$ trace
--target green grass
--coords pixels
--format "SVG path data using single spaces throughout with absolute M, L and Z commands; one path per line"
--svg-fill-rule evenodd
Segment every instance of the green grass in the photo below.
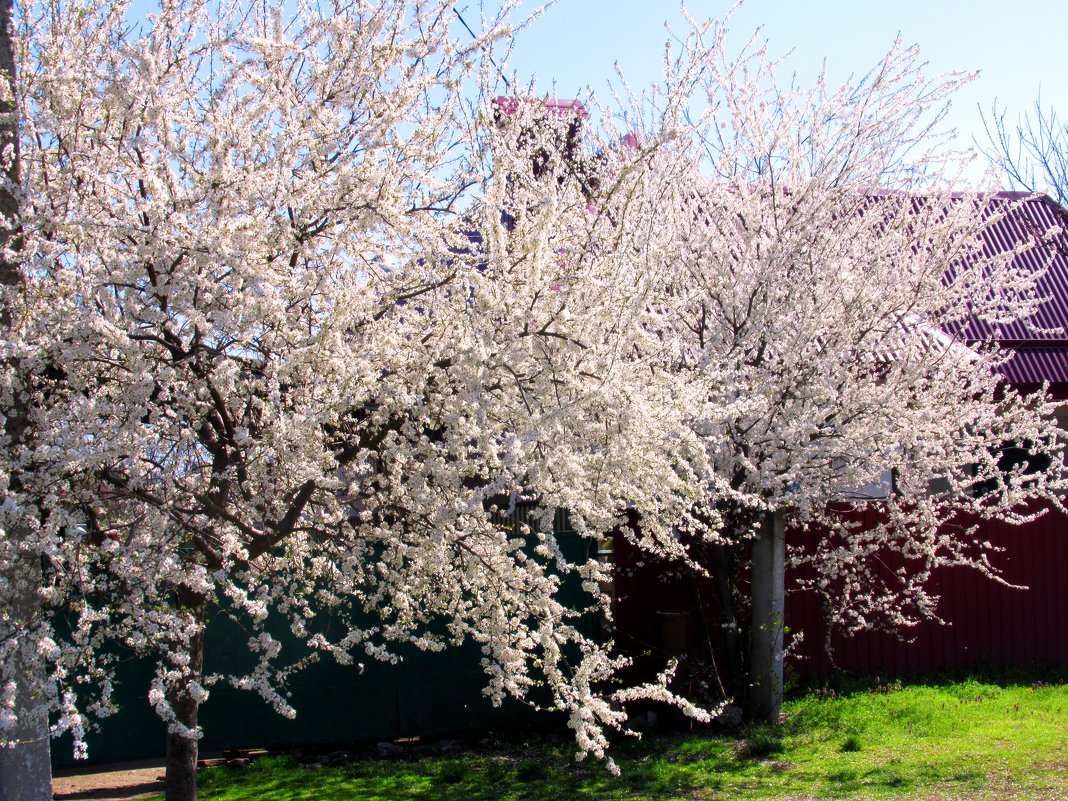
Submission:
M 243 769 L 221 768 L 201 772 L 202 801 L 291 800 L 489 801 L 579 799 L 634 801 L 740 799 L 1068 799 L 1068 684 L 1045 686 L 968 680 L 836 693 L 809 693 L 786 703 L 787 722 L 781 727 L 756 726 L 738 738 L 703 735 L 648 736 L 640 742 L 620 741 L 612 752 L 623 774 L 614 778 L 600 762 L 575 763 L 571 746 L 532 742 L 447 757 L 417 757 L 392 760 L 361 759 L 337 766 L 309 770 L 288 759 L 262 759 Z

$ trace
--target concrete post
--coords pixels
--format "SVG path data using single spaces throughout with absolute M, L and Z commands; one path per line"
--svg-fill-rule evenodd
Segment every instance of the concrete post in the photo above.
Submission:
M 783 694 L 783 634 L 785 599 L 785 517 L 782 511 L 766 512 L 757 540 L 753 543 L 751 574 L 751 618 L 748 705 L 748 714 L 751 719 L 779 723 Z

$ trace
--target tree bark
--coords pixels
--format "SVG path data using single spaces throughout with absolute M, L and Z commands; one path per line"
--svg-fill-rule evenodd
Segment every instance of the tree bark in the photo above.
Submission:
M 12 670 L 15 676 L 15 709 L 18 715 L 18 723 L 5 735 L 14 741 L 13 747 L 0 749 L 0 801 L 52 801 L 52 769 L 48 738 L 48 716 L 40 696 L 40 688 L 35 688 L 30 676 L 42 666 L 28 652 L 34 644 L 23 636 L 13 660 L 15 664 L 5 664 L 5 671 Z M 15 601 L 40 607 L 35 598 L 22 597 Z M 26 569 L 27 565 L 7 565 L 5 567 Z M 36 611 L 32 608 L 21 612 Z
M 719 613 L 720 637 L 724 662 L 723 669 L 725 693 L 734 704 L 744 700 L 745 678 L 743 652 L 743 641 L 738 628 L 738 613 L 735 595 L 737 568 L 737 560 L 733 551 L 733 546 L 721 544 L 707 545 L 708 562 Z
M 752 549 L 751 584 L 752 606 L 751 610 L 749 676 L 747 713 L 750 719 L 779 723 L 783 694 L 783 636 L 785 588 L 785 537 L 784 512 L 777 511 L 766 514 Z
M 168 730 L 166 739 L 165 801 L 197 801 L 197 781 L 198 739 L 184 736 L 180 733 Z M 189 693 L 187 683 L 168 688 L 168 700 L 172 707 L 178 722 L 192 732 L 197 731 L 200 700 Z M 199 683 L 203 674 L 204 641 L 203 626 L 189 641 L 189 677 Z M 200 601 L 200 606 L 194 609 L 199 623 L 204 624 L 204 604 Z
M 14 743 L 13 747 L 0 749 L 0 801 L 49 801 L 52 797 L 48 717 L 40 694 L 40 682 L 33 682 L 33 673 L 43 669 L 32 653 L 34 643 L 17 631 L 0 633 L 21 639 L 14 657 L 15 664 L 5 666 L 16 675 L 16 711 L 19 722 L 8 734 Z M 17 131 L 17 108 L 14 100 L 16 70 L 13 43 L 14 0 L 0 0 L 0 80 L 7 84 L 7 99 L 0 99 L 0 153 L 9 152 L 10 160 L 0 165 L 5 183 L 0 188 L 0 215 L 12 222 L 12 227 L 0 226 L 0 247 L 19 245 L 19 201 L 15 191 L 20 179 L 19 146 Z M 25 576 L 40 576 L 40 564 L 32 560 L 28 564 L 20 562 L 3 566 L 22 592 L 15 599 L 12 618 L 17 626 L 34 620 L 43 612 L 35 591 L 35 582 L 25 582 Z M 4 423 L 5 432 L 13 444 L 23 441 L 27 434 L 26 409 L 16 402 Z M 18 264 L 0 256 L 0 283 L 8 292 L 17 291 L 22 285 Z M 0 307 L 0 326 L 8 330 L 13 322 L 10 306 L 4 302 Z M 5 369 L 19 370 L 17 365 L 6 364 Z M 17 476 L 12 481 L 13 486 L 18 484 Z

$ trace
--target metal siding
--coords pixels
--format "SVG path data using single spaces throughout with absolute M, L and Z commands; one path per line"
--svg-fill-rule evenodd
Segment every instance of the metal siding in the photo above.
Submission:
M 883 632 L 870 631 L 832 638 L 835 665 L 831 664 L 822 646 L 826 624 L 818 595 L 795 589 L 802 572 L 791 570 L 787 577 L 786 625 L 794 632 L 804 632 L 803 640 L 792 649 L 787 662 L 802 688 L 816 686 L 836 669 L 852 669 L 885 679 L 988 664 L 1028 666 L 1034 662 L 1068 664 L 1068 601 L 1063 578 L 1068 575 L 1068 518 L 1056 510 L 1027 525 L 1015 526 L 999 521 L 985 521 L 978 535 L 1006 550 L 991 557 L 1008 582 L 1030 586 L 1026 592 L 1003 586 L 968 568 L 950 567 L 937 569 L 931 581 L 943 599 L 938 611 L 950 626 L 926 622 L 905 633 L 909 642 Z M 623 545 L 619 537 L 616 553 L 622 567 L 632 567 L 637 559 L 646 562 L 642 569 L 622 571 L 617 578 L 619 645 L 640 659 L 642 671 L 652 676 L 666 657 L 658 642 L 656 610 L 691 610 L 689 634 L 691 646 L 705 642 L 693 596 L 679 579 L 662 581 L 666 566 Z M 789 544 L 811 552 L 820 534 L 795 530 L 788 532 Z M 718 618 L 710 586 L 706 584 L 701 594 L 713 629 Z
M 1068 343 L 1061 345 L 1023 346 L 1023 345 L 1012 347 L 1013 353 L 1001 369 L 1002 373 L 1011 384 L 1039 384 L 1045 381 L 1060 383 L 1068 381 Z
M 1008 633 L 1003 617 L 1007 609 L 1006 605 L 997 602 L 996 592 L 1002 586 L 990 581 L 984 581 L 985 587 L 986 618 L 985 645 L 987 651 L 990 655 L 990 661 L 998 665 L 1003 665 L 1007 663 L 1011 645 L 1006 639 L 1012 635 Z M 1000 537 L 1001 521 L 993 521 L 995 530 Z M 1011 551 L 1000 555 L 1012 557 Z
M 1007 550 L 991 558 L 1010 583 L 1029 585 L 1028 591 L 1008 588 L 965 568 L 941 568 L 933 576 L 943 600 L 938 611 L 950 625 L 947 629 L 929 621 L 909 632 L 914 642 L 903 642 L 880 632 L 863 632 L 853 636 L 834 638 L 838 667 L 856 669 L 884 678 L 894 675 L 912 675 L 987 663 L 1025 666 L 1034 662 L 1068 664 L 1068 600 L 1063 581 L 1068 572 L 1068 521 L 1062 513 L 1055 511 L 1019 528 L 997 520 L 984 523 L 980 535 Z M 810 683 L 830 671 L 818 653 L 820 644 L 807 639 L 792 663 L 800 675 Z M 806 608 L 787 609 L 790 620 L 808 620 L 818 612 L 818 600 L 810 593 L 795 593 L 790 602 Z M 807 672 L 815 666 L 816 674 Z

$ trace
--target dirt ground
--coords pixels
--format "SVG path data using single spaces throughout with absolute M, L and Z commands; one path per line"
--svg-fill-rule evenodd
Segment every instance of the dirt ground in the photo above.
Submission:
M 157 759 L 84 767 L 70 768 L 54 771 L 52 786 L 54 801 L 123 801 L 153 797 L 164 794 L 164 759 Z M 208 767 L 226 764 L 227 760 L 222 754 L 213 752 L 200 754 L 199 767 Z
M 150 797 L 162 794 L 164 790 L 164 760 L 148 760 L 144 761 L 60 770 L 56 771 L 53 780 L 53 797 L 58 801 L 123 801 Z

